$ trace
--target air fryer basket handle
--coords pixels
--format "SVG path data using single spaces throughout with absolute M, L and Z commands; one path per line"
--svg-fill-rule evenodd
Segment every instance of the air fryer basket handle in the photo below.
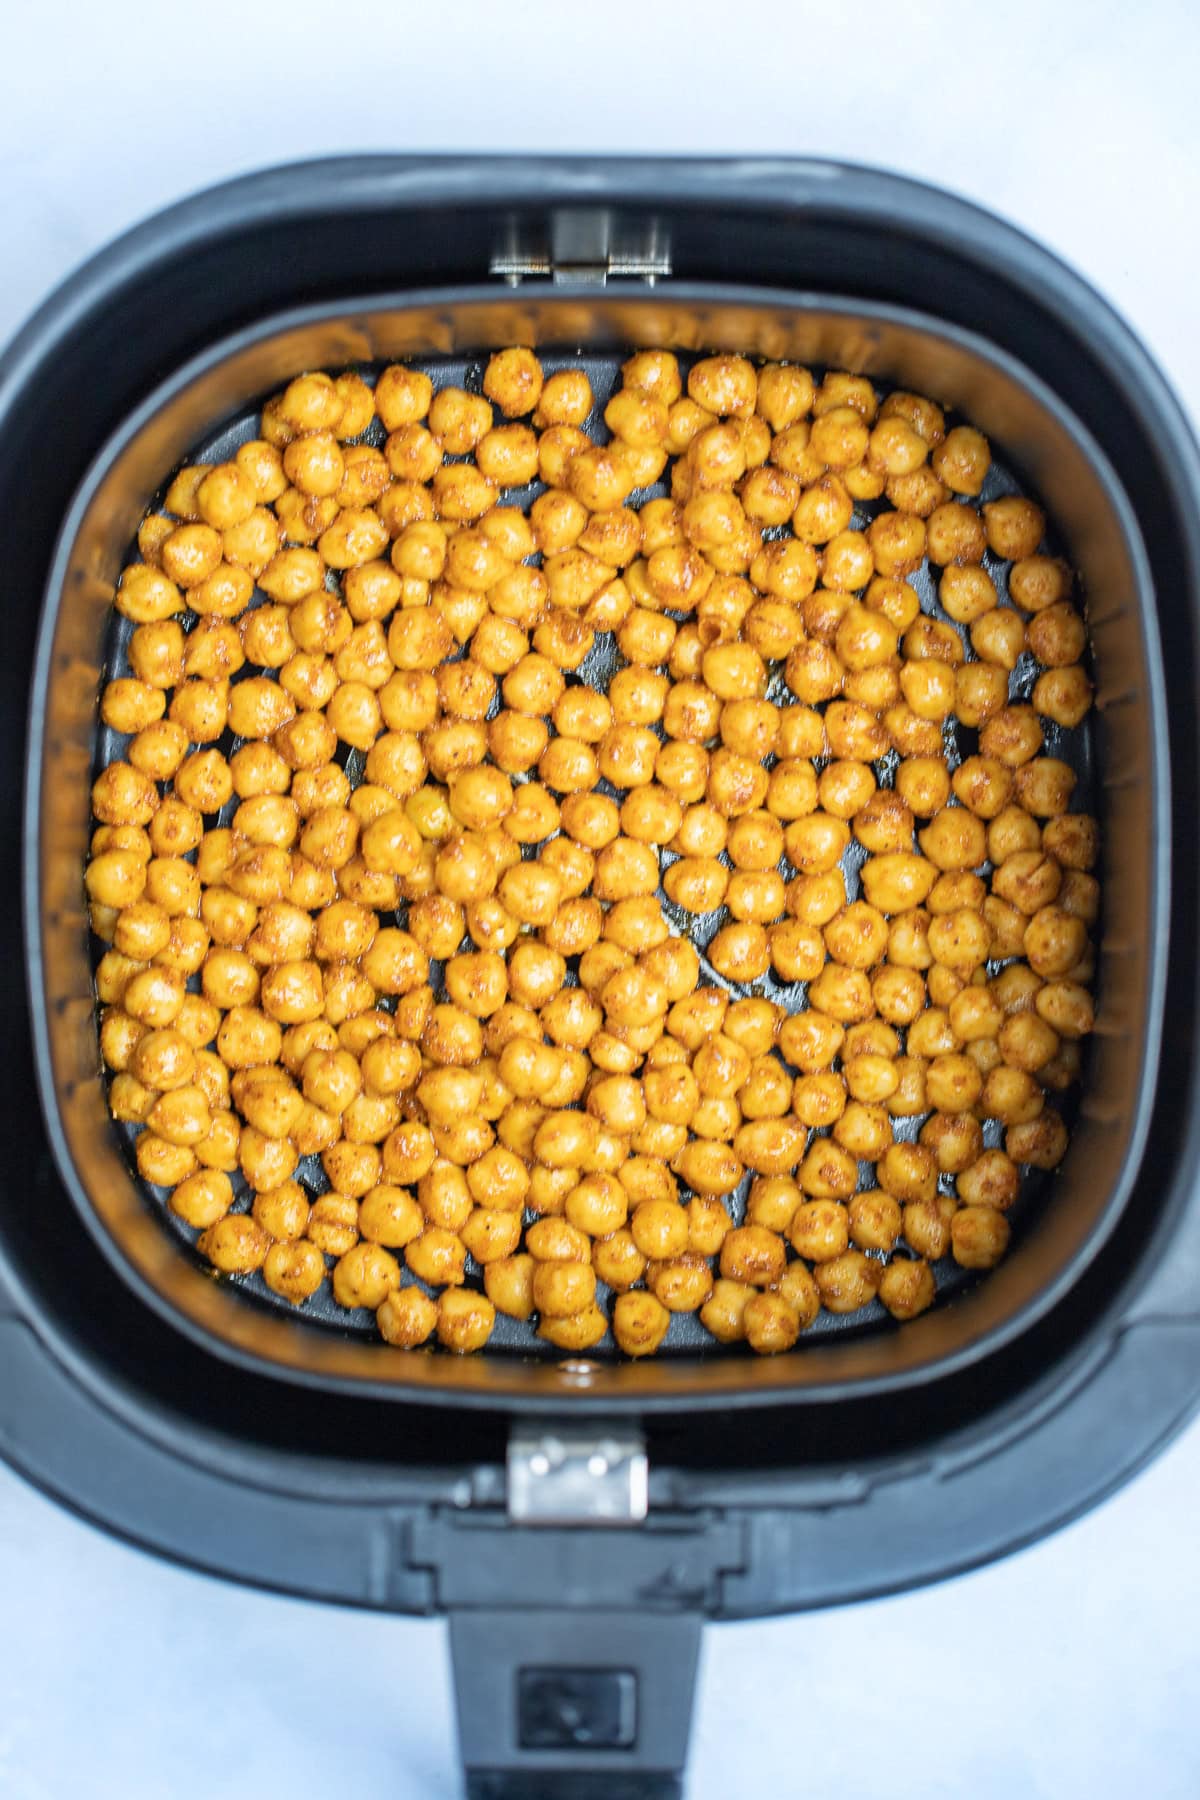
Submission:
M 556 1608 L 455 1610 L 450 1614 L 450 1636 L 462 1758 L 466 1768 L 468 1800 L 680 1800 L 702 1623 L 699 1612 L 582 1609 L 566 1605 Z

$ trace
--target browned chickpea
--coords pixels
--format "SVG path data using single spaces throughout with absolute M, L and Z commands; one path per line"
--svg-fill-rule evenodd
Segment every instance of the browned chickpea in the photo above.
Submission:
M 943 566 L 979 563 L 987 544 L 982 523 L 974 508 L 959 502 L 948 502 L 935 508 L 926 522 L 926 549 L 931 562 Z
M 1069 974 L 1085 955 L 1088 943 L 1085 922 L 1057 905 L 1044 905 L 1030 919 L 1024 935 L 1024 949 L 1031 968 L 1044 978 L 1059 978 Z
M 962 1267 L 987 1269 L 995 1266 L 1002 1258 L 1008 1247 L 1010 1229 L 1004 1216 L 992 1207 L 968 1205 L 960 1209 L 951 1220 L 951 1239 L 954 1258 Z
M 400 1286 L 401 1276 L 400 1267 L 395 1258 L 378 1243 L 359 1242 L 338 1259 L 333 1272 L 333 1296 L 338 1305 L 348 1309 L 360 1307 L 379 1308 L 392 1291 Z
M 936 475 L 956 493 L 972 496 L 979 494 L 991 462 L 990 448 L 982 434 L 970 427 L 960 426 L 950 431 L 933 449 L 932 466 Z
M 810 1262 L 819 1263 L 840 1256 L 849 1245 L 849 1220 L 846 1207 L 835 1199 L 804 1200 L 795 1210 L 788 1231 L 789 1240 L 796 1252 Z
M 1031 706 L 1011 705 L 1004 708 L 987 721 L 980 732 L 980 750 L 984 755 L 995 757 L 1010 768 L 1016 769 L 1033 758 L 1042 749 L 1043 735 L 1040 721 Z
M 1049 818 L 1066 812 L 1077 780 L 1075 772 L 1069 764 L 1052 757 L 1037 757 L 1017 769 L 1015 783 L 1016 799 L 1023 808 L 1036 818 Z
M 757 1292 L 748 1299 L 742 1312 L 742 1324 L 747 1342 L 757 1354 L 776 1354 L 790 1349 L 798 1338 L 802 1322 L 796 1308 L 790 1304 L 782 1292 Z
M 913 1318 L 933 1305 L 936 1289 L 933 1273 L 926 1261 L 918 1257 L 913 1260 L 893 1259 L 884 1270 L 879 1281 L 878 1297 L 893 1316 L 901 1321 Z
M 1009 590 L 1014 605 L 1025 612 L 1037 614 L 1064 602 L 1070 594 L 1072 583 L 1071 571 L 1065 562 L 1045 556 L 1032 555 L 1015 562 L 1009 575 Z
M 607 1334 L 608 1322 L 599 1307 L 594 1304 L 580 1313 L 565 1317 L 543 1317 L 538 1328 L 538 1335 L 560 1349 L 578 1354 L 592 1348 Z
M 839 1314 L 857 1311 L 875 1298 L 883 1273 L 882 1266 L 857 1249 L 850 1249 L 833 1259 L 819 1263 L 813 1273 L 822 1303 L 828 1311 Z
M 935 1113 L 922 1128 L 918 1138 L 921 1144 L 933 1151 L 940 1173 L 957 1174 L 977 1160 L 983 1151 L 982 1129 L 977 1119 L 966 1113 L 949 1114 Z
M 1035 712 L 1070 730 L 1080 724 L 1092 705 L 1093 689 L 1085 670 L 1077 666 L 1047 670 L 1035 683 L 1032 698 Z
M 426 1342 L 440 1324 L 441 1317 L 438 1304 L 416 1286 L 392 1288 L 376 1313 L 376 1320 L 381 1334 L 386 1342 L 400 1348 L 415 1348 Z
M 818 461 L 834 469 L 847 469 L 863 462 L 868 452 L 870 433 L 860 413 L 852 404 L 837 404 L 824 411 L 813 422 L 809 442 L 811 453 Z
M 216 1268 L 226 1273 L 248 1273 L 262 1266 L 271 1244 L 269 1236 L 253 1218 L 244 1214 L 229 1214 L 206 1229 L 197 1241 L 197 1248 Z

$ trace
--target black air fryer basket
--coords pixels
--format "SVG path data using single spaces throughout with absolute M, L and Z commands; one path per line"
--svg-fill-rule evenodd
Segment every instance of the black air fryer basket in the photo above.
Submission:
M 296 166 L 215 189 L 132 232 L 59 289 L 0 363 L 0 522 L 10 644 L 3 662 L 6 767 L 27 767 L 22 927 L 13 879 L 5 886 L 7 1179 L 0 1201 L 0 1447 L 32 1480 L 116 1532 L 217 1573 L 319 1598 L 450 1616 L 464 1760 L 477 1795 L 648 1795 L 678 1791 L 701 1621 L 828 1604 L 938 1578 L 1050 1531 L 1123 1481 L 1177 1429 L 1200 1393 L 1196 994 L 1200 461 L 1178 408 L 1137 341 L 1088 287 L 1020 234 L 946 195 L 884 175 L 820 163 L 480 161 L 375 159 Z M 771 1360 L 675 1340 L 651 1363 L 537 1356 L 515 1336 L 476 1358 L 394 1353 L 357 1332 L 299 1323 L 203 1272 L 138 1191 L 103 1099 L 81 878 L 112 587 L 137 520 L 168 469 L 300 369 L 418 358 L 459 367 L 509 342 L 587 358 L 598 379 L 631 344 L 791 357 L 935 394 L 985 430 L 1012 479 L 1044 499 L 1086 592 L 1096 680 L 1093 791 L 1104 840 L 1097 1030 L 1069 1153 L 999 1269 L 909 1325 L 836 1330 Z M 16 779 L 3 803 L 17 841 Z

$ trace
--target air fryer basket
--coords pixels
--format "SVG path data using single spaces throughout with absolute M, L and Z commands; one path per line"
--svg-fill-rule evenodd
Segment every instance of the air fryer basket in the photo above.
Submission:
M 315 1334 L 260 1298 L 259 1305 L 178 1253 L 137 1187 L 108 1119 L 89 1022 L 92 971 L 78 875 L 87 851 L 89 769 L 96 755 L 95 687 L 108 636 L 112 588 L 137 521 L 162 478 L 217 423 L 248 414 L 251 401 L 303 368 L 370 364 L 412 355 L 474 356 L 513 341 L 547 349 L 665 344 L 685 350 L 730 349 L 853 370 L 936 396 L 978 424 L 1043 498 L 1081 575 L 1093 641 L 1106 904 L 1099 946 L 1098 1019 L 1083 1098 L 1068 1157 L 1006 1264 L 963 1297 L 900 1331 L 849 1330 L 838 1320 L 762 1370 L 741 1356 L 703 1350 L 704 1333 L 676 1322 L 672 1394 L 855 1381 L 883 1385 L 979 1349 L 1047 1305 L 1093 1254 L 1118 1215 L 1139 1156 L 1156 1071 L 1165 935 L 1159 927 L 1167 880 L 1157 861 L 1167 837 L 1168 773 L 1154 722 L 1161 709 L 1159 661 L 1149 576 L 1136 522 L 1100 448 L 1031 373 L 971 335 L 892 307 L 675 286 L 589 298 L 543 292 L 498 299 L 478 292 L 368 297 L 356 305 L 267 321 L 214 348 L 151 395 L 97 461 L 66 522 L 51 583 L 35 705 L 46 721 L 30 770 L 40 783 L 42 996 L 34 983 L 67 1158 L 85 1214 L 155 1298 L 228 1351 L 260 1357 L 299 1375 L 453 1393 L 462 1385 L 495 1395 L 562 1389 L 557 1366 L 529 1361 L 530 1334 L 507 1322 L 498 1339 L 511 1353 L 466 1363 L 429 1354 L 399 1355 L 345 1331 Z M 645 1368 L 607 1367 L 598 1347 L 591 1390 L 646 1393 L 660 1384 Z
M 319 1596 L 454 1616 L 467 1762 L 517 1773 L 510 1790 L 481 1774 L 474 1792 L 585 1793 L 536 1783 L 564 1765 L 599 1773 L 605 1795 L 674 1791 L 616 1782 L 681 1761 L 698 1620 L 809 1606 L 932 1579 L 1045 1532 L 1128 1476 L 1178 1425 L 1200 1393 L 1196 868 L 1200 469 L 1194 443 L 1152 363 L 1100 300 L 1046 253 L 972 207 L 890 177 L 818 164 L 441 162 L 372 159 L 279 171 L 201 196 L 128 237 L 66 285 L 0 364 L 0 521 L 14 645 L 3 666 L 7 767 L 19 763 L 20 710 L 30 692 L 24 940 L 46 1132 L 38 1127 L 24 1015 L 4 1012 L 11 1176 L 0 1196 L 0 1444 L 36 1481 L 138 1541 L 227 1574 Z M 408 355 L 469 356 L 509 341 L 601 355 L 633 342 L 732 348 L 862 370 L 948 399 L 988 433 L 1019 481 L 1043 498 L 1086 587 L 1098 685 L 1095 755 L 1105 857 L 1098 1032 L 1068 1159 L 1009 1261 L 960 1299 L 899 1330 L 845 1333 L 770 1361 L 687 1352 L 650 1366 L 402 1356 L 259 1310 L 191 1265 L 138 1193 L 108 1119 L 98 1072 L 80 882 L 103 638 L 113 579 L 142 506 L 179 455 L 296 370 Z M 537 1523 L 514 1512 L 505 1476 L 535 1444 L 577 1433 L 616 1467 L 649 1454 L 649 1517 L 643 1525 Z M 624 1749 L 521 1741 L 518 1670 L 578 1662 L 632 1675 L 640 1723 Z M 607 243 L 609 282 L 579 265 L 581 237 Z M 6 918 L 6 978 L 20 982 L 16 917 Z M 628 277 L 650 245 L 657 286 Z M 35 671 L 33 614 L 48 597 Z M 510 293 L 496 272 L 533 271 Z

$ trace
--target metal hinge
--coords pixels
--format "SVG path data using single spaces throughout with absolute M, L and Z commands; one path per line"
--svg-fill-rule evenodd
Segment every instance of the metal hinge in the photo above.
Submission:
M 548 234 L 537 235 L 524 220 L 509 219 L 501 245 L 490 260 L 490 273 L 516 287 L 525 278 L 549 278 L 556 283 L 604 286 L 610 278 L 640 279 L 651 285 L 671 273 L 670 247 L 666 232 L 657 218 L 623 219 L 607 207 L 557 209 L 550 217 Z
M 645 1520 L 648 1508 L 648 1462 L 644 1442 L 638 1433 L 623 1429 L 542 1429 L 517 1427 L 510 1438 L 507 1453 L 507 1506 L 510 1519 L 517 1523 L 556 1525 L 635 1525 Z

